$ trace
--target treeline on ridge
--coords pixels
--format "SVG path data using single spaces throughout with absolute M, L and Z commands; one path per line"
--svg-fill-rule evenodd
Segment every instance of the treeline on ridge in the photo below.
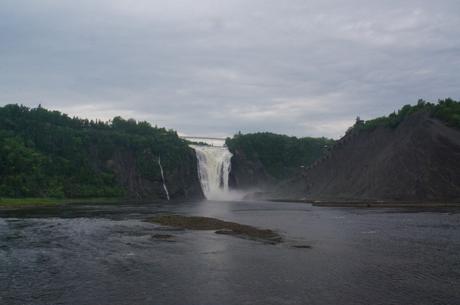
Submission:
M 126 195 L 126 191 L 117 179 L 112 165 L 114 154 L 128 151 L 133 157 L 137 171 L 146 179 L 154 180 L 160 177 L 157 159 L 159 155 L 164 168 L 175 168 L 187 159 L 187 155 L 190 151 L 185 141 L 179 138 L 175 131 L 154 127 L 147 122 L 138 122 L 132 119 L 127 120 L 117 117 L 107 122 L 75 118 L 70 117 L 57 111 L 50 111 L 40 107 L 30 109 L 21 105 L 11 104 L 0 108 L 0 197 L 59 197 L 74 198 L 97 197 L 120 197 Z
M 298 170 L 300 166 L 307 167 L 322 156 L 334 144 L 334 140 L 325 138 L 316 138 L 308 137 L 300 138 L 277 134 L 266 132 L 245 134 L 238 133 L 232 138 L 227 138 L 226 144 L 231 152 L 236 153 L 243 154 L 245 158 L 253 161 L 257 160 L 261 162 L 267 172 L 273 177 L 277 179 L 283 179 L 289 177 Z
M 394 112 L 389 115 L 365 121 L 361 120 L 358 118 L 355 125 L 348 130 L 349 133 L 353 130 L 371 130 L 381 126 L 393 128 L 396 128 L 405 118 L 413 113 L 420 111 L 424 111 L 429 112 L 432 117 L 439 119 L 444 122 L 449 126 L 453 127 L 460 128 L 460 102 L 454 100 L 450 98 L 440 100 L 436 103 L 427 102 L 421 98 L 416 105 L 410 105 L 408 104 L 404 106 L 399 110 Z

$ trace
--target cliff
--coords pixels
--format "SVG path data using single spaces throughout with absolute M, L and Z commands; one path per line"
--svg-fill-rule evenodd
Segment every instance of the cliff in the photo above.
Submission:
M 231 161 L 231 170 L 229 176 L 229 186 L 233 189 L 245 190 L 256 189 L 265 189 L 276 184 L 277 180 L 267 172 L 266 168 L 259 159 L 255 158 L 253 159 L 248 157 L 243 149 L 236 148 L 232 150 L 233 155 Z
M 262 133 L 244 134 L 238 134 L 233 137 L 226 140 L 226 144 L 233 155 L 231 162 L 232 169 L 230 173 L 230 186 L 236 189 L 244 190 L 253 189 L 265 189 L 273 187 L 275 184 L 298 173 L 301 169 L 308 166 L 325 154 L 329 147 L 333 145 L 334 141 L 326 138 L 299 138 L 265 132 Z
M 154 127 L 146 122 L 138 122 L 117 117 L 108 122 L 71 118 L 59 112 L 46 110 L 41 107 L 31 109 L 16 105 L 8 105 L 0 108 L 0 197 L 48 197 L 71 198 L 106 197 L 122 197 L 148 200 L 165 199 L 166 195 L 162 185 L 163 181 L 158 160 L 160 156 L 166 184 L 172 199 L 203 199 L 203 195 L 197 172 L 197 164 L 194 152 L 185 141 L 179 138 L 175 131 Z
M 275 197 L 301 198 L 310 200 L 333 201 L 378 201 L 439 202 L 443 201 L 454 202 L 460 201 L 460 130 L 435 117 L 431 107 L 420 107 L 420 109 L 407 115 L 401 116 L 401 121 L 393 125 L 373 123 L 373 128 L 360 128 L 359 124 L 337 143 L 328 154 L 302 173 L 281 184 Z
M 152 169 L 152 173 L 146 174 L 146 169 L 140 169 L 138 163 L 138 157 L 135 152 L 128 150 L 115 150 L 112 155 L 111 158 L 105 161 L 106 168 L 114 173 L 117 183 L 122 188 L 125 197 L 136 199 L 166 199 L 166 195 L 163 186 L 163 182 L 157 161 L 158 156 L 152 156 L 151 164 L 146 166 Z M 197 173 L 197 163 L 194 151 L 189 149 L 184 152 L 183 159 L 173 166 L 163 166 L 166 186 L 171 199 L 182 199 L 191 200 L 204 198 Z

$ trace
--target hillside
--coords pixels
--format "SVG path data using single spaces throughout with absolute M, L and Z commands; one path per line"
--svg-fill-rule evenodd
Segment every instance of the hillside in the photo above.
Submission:
M 264 133 L 242 134 L 238 134 L 233 137 L 226 140 L 226 145 L 233 154 L 232 163 L 232 170 L 230 174 L 230 182 L 233 187 L 239 189 L 245 189 L 257 187 L 265 187 L 272 185 L 297 173 L 303 168 L 308 166 L 325 154 L 329 147 L 333 145 L 334 141 L 326 138 L 299 138 L 265 132 Z
M 139 199 L 154 199 L 165 198 L 158 158 L 161 157 L 161 163 L 164 169 L 166 183 L 172 198 L 202 198 L 203 196 L 197 174 L 197 167 L 195 155 L 184 140 L 180 139 L 174 131 L 150 126 L 148 122 L 138 122 L 117 117 L 110 122 L 92 121 L 70 117 L 57 111 L 50 111 L 40 107 L 31 109 L 17 105 L 7 105 L 0 108 L 0 197 L 46 197 L 69 198 L 110 197 L 125 197 Z
M 460 201 L 460 128 L 460 103 L 449 99 L 435 104 L 420 101 L 416 106 L 405 106 L 400 111 L 389 116 L 365 122 L 358 120 L 342 139 L 338 141 L 327 155 L 302 173 L 279 186 L 278 197 L 305 198 L 312 200 L 339 201 L 398 201 L 419 202 Z

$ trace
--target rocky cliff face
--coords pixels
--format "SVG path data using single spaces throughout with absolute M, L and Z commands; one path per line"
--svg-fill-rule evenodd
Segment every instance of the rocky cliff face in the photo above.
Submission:
M 240 190 L 257 189 L 270 189 L 278 182 L 292 176 L 303 168 L 311 164 L 322 156 L 335 141 L 325 138 L 314 138 L 308 137 L 300 138 L 266 132 L 260 132 L 258 133 L 242 134 L 240 133 L 226 140 L 229 150 L 233 153 L 231 179 L 231 186 Z
M 232 150 L 233 155 L 231 162 L 231 169 L 229 177 L 229 186 L 232 188 L 241 190 L 260 189 L 266 189 L 270 186 L 272 186 L 275 184 L 276 180 L 268 174 L 263 165 L 259 160 L 254 161 L 249 159 L 242 150 Z
M 70 117 L 57 111 L 50 111 L 41 107 L 31 108 L 20 105 L 7 105 L 0 108 L 0 196 L 5 197 L 97 198 L 104 197 L 125 197 L 146 200 L 153 200 L 167 198 L 163 183 L 164 179 L 171 199 L 200 199 L 204 198 L 199 181 L 196 157 L 194 152 L 184 140 L 180 139 L 175 131 L 156 127 L 152 127 L 150 123 L 116 117 L 107 122 L 89 120 Z M 158 165 L 160 155 L 162 166 Z
M 125 151 L 116 151 L 111 159 L 106 162 L 109 168 L 114 171 L 117 180 L 125 191 L 127 197 L 135 199 L 167 199 L 166 194 L 164 189 L 161 175 L 159 171 L 154 171 L 154 175 L 147 175 L 143 174 L 138 165 L 136 156 L 132 152 L 124 150 Z M 181 160 L 178 166 L 170 168 L 163 165 L 165 182 L 167 188 L 171 199 L 179 199 L 194 200 L 203 199 L 204 197 L 198 176 L 197 163 L 194 151 L 191 148 L 185 159 Z M 157 162 L 157 158 L 151 157 L 151 166 L 155 168 L 159 166 Z
M 433 118 L 427 112 L 421 111 L 409 116 L 395 128 L 381 126 L 371 130 L 361 130 L 348 134 L 338 142 L 327 156 L 318 161 L 300 175 L 282 184 L 278 189 L 277 197 L 302 198 L 314 200 L 321 200 L 344 201 L 352 200 L 419 201 L 460 201 L 460 130 L 446 126 L 443 122 Z

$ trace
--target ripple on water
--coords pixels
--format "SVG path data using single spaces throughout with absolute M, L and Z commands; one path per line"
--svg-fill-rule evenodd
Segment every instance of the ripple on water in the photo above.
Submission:
M 417 213 L 369 211 L 357 213 L 353 210 L 311 207 L 297 204 L 280 203 L 273 212 L 273 203 L 254 203 L 204 202 L 158 206 L 106 206 L 96 212 L 78 210 L 74 218 L 67 212 L 47 210 L 47 215 L 36 213 L 26 217 L 0 218 L 0 299 L 3 304 L 112 304 L 183 304 L 185 299 L 189 304 L 354 304 L 455 304 L 460 298 L 460 214 Z M 284 244 L 273 246 L 213 233 L 169 229 L 141 221 L 160 212 L 179 213 L 186 215 L 203 215 L 280 231 L 286 239 Z

